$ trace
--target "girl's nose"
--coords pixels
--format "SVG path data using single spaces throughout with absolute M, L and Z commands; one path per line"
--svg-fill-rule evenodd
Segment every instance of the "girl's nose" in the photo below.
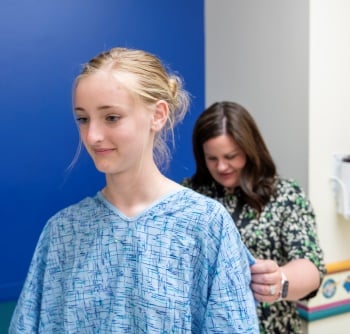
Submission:
M 104 134 L 103 136 L 103 131 L 102 126 L 94 122 L 90 122 L 87 132 L 87 134 L 86 138 L 89 144 L 92 145 L 103 140 Z

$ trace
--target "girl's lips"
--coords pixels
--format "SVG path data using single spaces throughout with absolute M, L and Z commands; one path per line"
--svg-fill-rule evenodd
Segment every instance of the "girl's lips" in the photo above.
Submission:
M 94 149 L 94 152 L 97 154 L 101 154 L 108 153 L 114 151 L 114 149 L 110 149 L 106 148 L 104 149 Z

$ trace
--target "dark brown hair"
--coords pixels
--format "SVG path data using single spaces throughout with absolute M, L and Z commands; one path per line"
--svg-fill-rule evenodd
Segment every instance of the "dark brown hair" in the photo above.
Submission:
M 262 136 L 253 118 L 245 108 L 238 104 L 233 102 L 224 101 L 214 103 L 209 107 L 200 115 L 195 124 L 192 137 L 192 142 L 194 155 L 196 162 L 196 171 L 192 178 L 193 185 L 194 189 L 204 185 L 210 185 L 214 182 L 219 186 L 212 177 L 206 165 L 203 148 L 203 144 L 208 140 L 224 134 L 230 135 L 240 147 L 246 155 L 246 164 L 242 171 L 239 186 L 242 191 L 242 200 L 260 213 L 263 207 L 269 201 L 271 196 L 275 194 L 275 187 L 276 167 Z

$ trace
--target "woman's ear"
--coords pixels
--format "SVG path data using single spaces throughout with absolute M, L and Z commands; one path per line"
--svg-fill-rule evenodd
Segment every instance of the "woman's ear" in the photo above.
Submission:
M 155 105 L 155 108 L 153 114 L 151 127 L 152 129 L 153 130 L 157 132 L 161 130 L 164 125 L 167 121 L 169 112 L 169 110 L 167 102 L 163 100 L 159 100 Z

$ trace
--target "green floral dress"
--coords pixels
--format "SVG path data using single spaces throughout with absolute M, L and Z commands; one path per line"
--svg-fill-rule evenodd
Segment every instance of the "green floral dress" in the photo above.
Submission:
M 232 195 L 225 190 L 221 191 L 215 185 L 199 187 L 196 191 L 215 199 L 223 204 L 233 217 L 244 242 L 255 257 L 261 259 L 271 259 L 277 262 L 280 266 L 292 260 L 306 258 L 313 262 L 319 270 L 322 279 L 326 271 L 322 253 L 317 236 L 315 217 L 312 207 L 301 187 L 294 180 L 277 179 L 277 194 L 264 208 L 259 218 L 254 210 L 246 204 L 240 204 L 240 187 Z M 259 303 L 257 309 L 260 322 L 260 333 L 302 333 L 301 321 L 294 302 L 281 301 L 272 304 L 264 303 Z M 182 183 L 185 187 L 193 188 L 191 179 L 187 178 Z M 309 298 L 315 295 L 316 291 L 306 297 Z

